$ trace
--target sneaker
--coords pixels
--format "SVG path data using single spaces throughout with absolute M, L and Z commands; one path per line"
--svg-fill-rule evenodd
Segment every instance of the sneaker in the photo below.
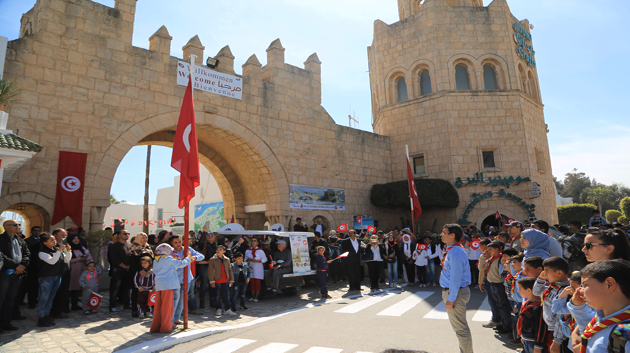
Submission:
M 231 316 L 236 316 L 237 314 L 230 309 L 229 309 L 227 310 L 226 310 L 225 314 Z
M 475 289 L 479 289 L 479 285 L 475 285 L 474 288 Z
M 84 315 L 88 315 L 92 312 L 90 310 L 84 310 Z
M 92 308 L 91 313 L 95 314 L 99 312 L 97 310 L 93 310 Z
M 437 286 L 436 282 L 434 282 L 433 281 L 432 286 Z
M 485 328 L 494 328 L 498 326 L 500 324 L 498 323 L 493 321 L 489 321 L 491 322 L 481 325 Z
M 496 331 L 497 333 L 502 334 L 511 334 L 512 332 L 512 330 L 510 328 L 498 327 Z
M 248 310 L 248 307 L 244 306 L 241 306 L 241 309 L 244 310 Z
M 255 300 L 254 298 L 249 298 L 248 301 L 251 302 Z
M 111 308 L 110 307 L 109 312 L 116 313 L 117 311 L 118 310 L 114 307 L 115 308 Z
M 508 339 L 508 343 L 511 345 L 521 346 L 523 345 L 521 340 L 510 339 L 509 341 Z
M 322 298 L 327 299 L 331 299 L 333 298 L 329 295 L 324 295 L 326 296 L 322 296 Z
M 144 317 L 147 318 L 152 318 L 153 316 L 151 312 L 144 312 Z
M 217 309 L 216 312 L 216 316 L 221 316 L 222 314 L 222 309 Z
M 256 303 L 258 302 L 258 299 L 253 299 L 253 302 Z
M 41 317 L 43 318 L 38 318 L 37 327 L 51 327 L 53 326 L 51 322 L 45 318 Z

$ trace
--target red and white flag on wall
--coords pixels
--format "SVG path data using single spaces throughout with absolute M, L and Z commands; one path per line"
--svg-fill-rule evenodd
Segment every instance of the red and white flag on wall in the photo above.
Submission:
M 58 177 L 55 202 L 55 207 L 51 224 L 56 224 L 63 220 L 68 215 L 78 227 L 82 227 L 82 217 L 84 193 L 84 187 L 88 154 L 75 152 L 59 151 Z
M 195 195 L 195 188 L 200 185 L 200 162 L 198 150 L 198 140 L 196 130 L 196 117 L 194 107 L 192 80 L 191 76 L 185 93 L 175 136 L 171 165 L 175 169 L 180 172 L 180 186 L 178 207 L 181 209 L 188 205 L 190 201 Z

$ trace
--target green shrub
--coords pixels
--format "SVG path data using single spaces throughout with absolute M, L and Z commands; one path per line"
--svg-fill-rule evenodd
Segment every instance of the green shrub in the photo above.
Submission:
M 622 215 L 622 213 L 620 211 L 616 210 L 609 210 L 605 212 L 605 217 L 608 223 L 610 223 L 617 222 L 619 217 L 623 216 Z
M 569 224 L 572 221 L 580 221 L 585 224 L 588 224 L 592 215 L 593 210 L 598 210 L 597 206 L 590 204 L 572 204 L 568 205 L 558 206 L 558 211 L 559 223 L 563 225 Z
M 628 219 L 624 216 L 620 216 L 622 217 L 619 217 L 617 221 L 620 223 L 622 223 L 624 225 L 628 225 Z
M 630 219 L 630 197 L 626 197 L 622 199 L 620 203 L 620 209 L 623 215 L 626 219 Z
M 416 187 L 422 208 L 440 207 L 455 208 L 459 206 L 459 195 L 456 189 L 449 181 L 441 179 L 415 179 Z M 408 185 L 407 180 L 401 181 L 382 184 L 374 184 L 371 190 L 371 202 L 374 206 L 393 209 L 392 208 L 410 209 L 410 203 Z

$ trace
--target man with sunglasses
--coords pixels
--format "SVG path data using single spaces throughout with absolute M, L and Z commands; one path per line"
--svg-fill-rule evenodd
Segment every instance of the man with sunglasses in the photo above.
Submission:
M 117 312 L 116 305 L 118 300 L 123 306 L 123 309 L 130 309 L 130 285 L 129 276 L 130 260 L 125 246 L 129 238 L 130 234 L 127 230 L 122 230 L 118 235 L 118 241 L 109 246 L 110 270 L 110 295 L 109 308 L 110 312 Z
M 3 223 L 5 232 L 0 235 L 0 333 L 7 331 L 13 331 L 19 329 L 10 323 L 13 317 L 15 298 L 20 287 L 22 276 L 30 261 L 30 252 L 24 240 L 19 237 L 19 224 L 13 220 L 8 220 Z

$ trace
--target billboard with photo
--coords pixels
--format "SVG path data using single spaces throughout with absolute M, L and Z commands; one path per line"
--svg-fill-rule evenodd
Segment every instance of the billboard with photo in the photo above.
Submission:
M 290 207 L 296 209 L 307 209 L 330 210 L 345 210 L 345 193 L 344 189 L 327 188 L 296 185 L 290 184 Z

